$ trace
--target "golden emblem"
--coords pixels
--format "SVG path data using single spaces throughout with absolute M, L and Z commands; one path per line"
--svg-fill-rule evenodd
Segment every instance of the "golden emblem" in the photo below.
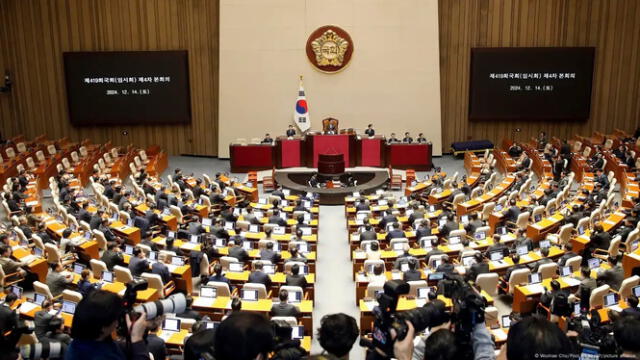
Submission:
M 311 42 L 311 46 L 315 55 L 317 64 L 320 66 L 342 66 L 344 61 L 345 55 L 349 46 L 349 42 L 330 29 L 321 34 L 322 35 Z

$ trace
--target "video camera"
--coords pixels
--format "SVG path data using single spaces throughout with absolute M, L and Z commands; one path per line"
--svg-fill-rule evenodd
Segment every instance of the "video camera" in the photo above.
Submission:
M 408 293 L 410 288 L 409 284 L 400 280 L 392 280 L 385 283 L 383 289 L 383 293 L 379 294 L 377 299 L 378 305 L 372 310 L 375 318 L 372 336 L 374 341 L 369 341 L 361 337 L 360 346 L 369 347 L 370 351 L 367 358 L 380 358 L 385 359 L 393 356 L 393 345 L 396 340 L 402 340 L 407 336 L 408 328 L 406 321 L 410 321 L 414 328 L 416 333 L 423 331 L 427 328 L 448 321 L 448 315 L 444 310 L 428 304 L 423 307 L 401 312 L 396 312 L 399 296 Z M 391 335 L 391 329 L 395 330 L 396 336 L 394 340 Z M 386 354 L 382 357 L 379 352 Z
M 616 343 L 612 333 L 612 329 L 610 325 L 605 325 L 601 324 L 601 317 L 597 310 L 592 310 L 590 314 L 583 312 L 579 315 L 573 317 L 567 322 L 567 331 L 574 331 L 578 333 L 577 340 L 577 345 L 580 351 L 581 358 L 597 358 L 602 354 L 608 354 L 617 355 L 617 350 Z
M 486 301 L 483 297 L 458 275 L 452 274 L 445 274 L 444 278 L 439 284 L 439 291 L 447 298 L 452 299 L 453 304 L 452 317 L 452 321 L 455 325 L 455 333 L 458 339 L 461 344 L 470 344 L 471 333 L 476 324 L 483 324 L 485 320 L 484 313 L 485 315 Z

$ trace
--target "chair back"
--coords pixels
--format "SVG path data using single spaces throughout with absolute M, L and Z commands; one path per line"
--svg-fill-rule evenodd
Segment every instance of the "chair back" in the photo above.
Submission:
M 59 263 L 60 261 L 60 255 L 58 249 L 55 245 L 47 243 L 46 245 L 45 243 L 45 251 L 47 258 L 48 263 L 51 264 Z
M 497 293 L 497 288 L 499 277 L 497 273 L 486 273 L 477 275 L 475 282 L 477 286 L 491 296 L 495 296 Z
M 200 275 L 203 276 L 201 275 L 209 276 L 210 274 L 209 267 L 210 265 L 209 260 L 207 254 L 204 254 L 203 252 L 202 257 L 200 264 Z
M 295 265 L 299 265 L 297 266 L 302 267 L 305 265 L 303 262 L 293 261 L 287 261 L 284 265 L 284 271 L 285 273 L 289 273 L 291 272 L 291 268 Z
M 525 230 L 524 229 L 528 226 L 530 214 L 529 212 L 523 212 L 525 213 L 521 213 L 518 217 L 516 223 L 517 228 Z
M 364 268 L 366 273 L 373 273 L 373 269 L 378 265 L 382 265 L 384 269 L 385 264 L 383 260 L 377 259 L 373 259 L 371 260 L 365 260 L 364 264 Z
M 256 290 L 258 294 L 258 299 L 266 299 L 268 295 L 266 287 L 264 284 L 252 283 L 245 283 L 243 287 L 243 290 Z
M 631 296 L 632 292 L 632 289 L 636 286 L 640 284 L 640 276 L 636 275 L 635 275 L 628 278 L 624 279 L 621 285 L 619 290 L 619 294 L 622 299 L 625 299 Z
M 512 271 L 508 282 L 509 284 L 509 294 L 513 294 L 514 291 L 516 286 L 521 283 L 525 283 L 528 281 L 528 277 L 531 273 L 532 272 L 528 269 L 519 269 Z
M 174 205 L 170 205 L 169 207 L 172 215 L 176 217 L 178 223 L 182 223 L 183 221 L 183 215 L 181 211 L 178 207 Z
M 545 279 L 553 277 L 557 273 L 558 265 L 555 263 L 546 263 L 548 264 L 543 264 L 539 266 L 538 270 L 541 274 L 542 278 Z
M 383 291 L 383 284 L 377 283 L 370 283 L 367 285 L 366 292 L 366 297 L 374 299 L 376 299 L 376 292 Z
M 295 317 L 281 316 L 273 316 L 275 317 L 271 317 L 271 321 L 282 321 L 286 322 L 289 326 L 297 326 L 298 324 L 297 320 Z
M 227 256 L 223 256 L 221 257 L 220 258 L 220 263 L 221 265 L 223 270 L 225 271 L 229 269 L 229 264 L 232 263 L 236 263 L 240 261 L 234 257 Z
M 591 293 L 589 300 L 589 305 L 590 309 L 592 309 L 598 307 L 602 307 L 604 304 L 604 297 L 608 294 L 610 290 L 610 286 L 608 285 L 602 285 L 602 286 L 595 288 Z
M 302 287 L 296 286 L 286 286 L 284 285 L 280 287 L 280 290 L 287 290 L 288 293 L 299 293 L 300 295 L 300 299 L 304 299 L 304 291 Z
M 80 302 L 83 298 L 82 294 L 76 291 L 68 290 L 70 289 L 64 289 L 62 293 L 62 299 L 68 301 L 70 301 L 76 303 L 76 304 Z
M 416 297 L 418 292 L 418 289 L 423 288 L 428 288 L 428 284 L 427 281 L 423 280 L 418 280 L 420 281 L 410 281 L 406 282 L 408 283 L 410 287 L 408 295 L 411 296 Z
M 104 271 L 108 271 L 108 269 L 106 265 L 103 261 L 96 259 L 91 259 L 90 262 L 90 266 L 93 273 L 94 278 L 98 279 L 102 278 L 102 274 Z
M 206 286 L 212 287 L 216 288 L 216 296 L 225 297 L 229 297 L 231 296 L 231 292 L 228 284 L 223 282 L 221 282 L 209 281 Z
M 48 285 L 39 281 L 34 281 L 33 284 L 34 292 L 42 294 L 46 296 L 48 300 L 52 301 L 54 297 L 53 296 Z
M 428 266 L 433 269 L 434 269 L 434 266 L 435 262 L 441 260 L 442 257 L 446 255 L 447 254 L 437 254 L 439 255 L 434 255 L 430 256 L 428 263 Z
M 165 298 L 164 288 L 163 284 L 162 279 L 159 274 L 147 273 L 146 272 L 141 274 L 142 278 L 148 281 L 149 287 L 155 289 L 158 293 L 160 297 L 161 298 Z
M 565 266 L 570 266 L 572 272 L 576 272 L 580 270 L 581 265 L 582 261 L 582 256 L 575 256 L 571 258 L 570 258 L 565 262 Z
M 95 229 L 96 230 L 92 230 L 94 237 L 98 244 L 99 249 L 103 250 L 103 251 L 107 249 L 107 243 L 108 243 L 104 234 L 102 231 Z
M 125 267 L 117 265 L 115 266 L 114 267 L 114 271 L 116 279 L 116 281 L 126 284 L 131 282 L 133 281 L 133 277 L 129 269 Z
M 614 237 L 610 243 L 608 250 L 609 256 L 615 258 L 619 257 L 619 252 L 621 241 L 621 237 L 622 236 L 618 235 Z

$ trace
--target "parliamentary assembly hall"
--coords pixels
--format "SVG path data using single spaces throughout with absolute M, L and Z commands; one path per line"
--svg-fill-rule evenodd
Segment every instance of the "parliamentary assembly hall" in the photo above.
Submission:
M 640 360 L 640 0 L 0 0 L 0 360 L 385 360 Z

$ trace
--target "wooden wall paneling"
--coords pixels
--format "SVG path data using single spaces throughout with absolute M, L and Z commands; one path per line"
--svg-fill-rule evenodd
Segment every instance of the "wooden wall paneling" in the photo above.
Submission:
M 15 88 L 11 95 L 0 98 L 0 130 L 5 137 L 21 133 L 31 138 L 45 132 L 50 139 L 66 136 L 75 142 L 87 138 L 95 142 L 111 141 L 117 145 L 133 144 L 144 147 L 157 143 L 171 154 L 189 153 L 203 155 L 217 155 L 218 39 L 218 23 L 219 5 L 217 0 L 53 0 L 1 0 L 0 7 L 0 70 L 9 69 L 14 75 Z M 192 124 L 186 125 L 93 127 L 72 127 L 69 122 L 65 89 L 62 53 L 68 51 L 164 50 L 169 49 L 187 49 L 189 54 L 190 81 L 192 112 Z M 123 130 L 128 130 L 128 136 L 123 135 Z
M 487 138 L 498 144 L 503 137 L 514 137 L 518 140 L 527 140 L 541 130 L 560 137 L 569 137 L 575 134 L 589 135 L 594 131 L 610 133 L 617 127 L 629 131 L 637 127 L 640 114 L 640 56 L 638 48 L 640 41 L 640 2 L 631 0 L 439 0 L 443 145 L 443 151 L 448 152 L 451 142 Z M 583 122 L 531 121 L 478 121 L 472 122 L 468 120 L 468 101 L 470 61 L 470 48 L 475 47 L 495 47 L 500 46 L 596 46 L 596 52 L 591 109 L 591 118 Z M 516 128 L 522 129 L 520 133 L 512 132 Z

